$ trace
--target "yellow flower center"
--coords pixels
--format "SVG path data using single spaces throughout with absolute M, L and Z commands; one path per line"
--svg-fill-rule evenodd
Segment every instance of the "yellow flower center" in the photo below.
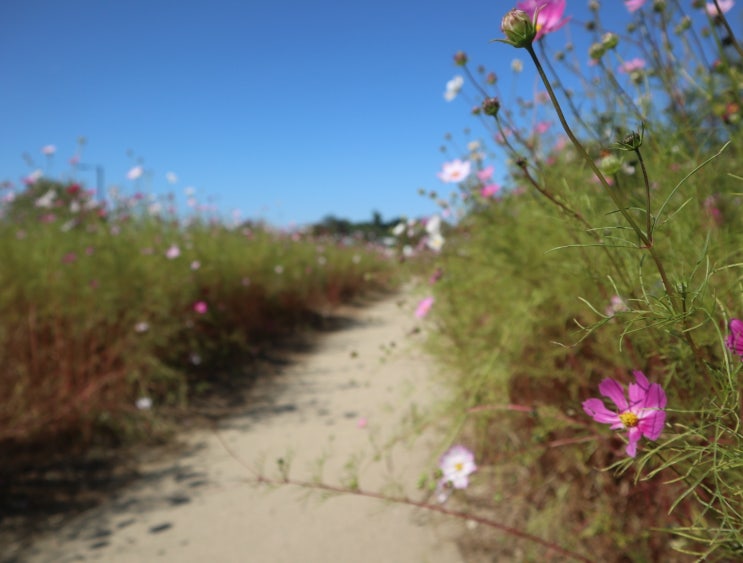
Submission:
M 455 464 L 455 468 L 457 472 L 462 472 L 464 468 L 464 466 L 463 462 L 459 462 Z
M 626 412 L 619 415 L 619 418 L 625 427 L 630 428 L 637 426 L 639 419 L 636 414 L 630 412 Z

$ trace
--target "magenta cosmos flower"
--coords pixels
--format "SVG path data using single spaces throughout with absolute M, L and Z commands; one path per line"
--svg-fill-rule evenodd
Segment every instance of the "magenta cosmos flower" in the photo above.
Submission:
M 539 9 L 536 22 L 537 33 L 534 39 L 536 41 L 546 34 L 561 28 L 568 22 L 569 18 L 562 18 L 565 10 L 566 0 L 523 0 L 517 4 L 517 9 L 524 11 L 529 17 L 533 18 L 535 12 Z
M 726 344 L 729 349 L 736 354 L 743 360 L 743 323 L 740 319 L 734 318 L 729 323 L 730 332 L 726 340 Z
M 615 379 L 607 378 L 600 383 L 599 388 L 600 393 L 611 400 L 617 408 L 617 413 L 607 409 L 602 400 L 597 398 L 588 399 L 582 403 L 584 411 L 596 421 L 601 423 L 610 424 L 612 429 L 626 428 L 628 432 L 628 444 L 625 452 L 631 457 L 635 457 L 639 440 L 643 436 L 653 441 L 659 437 L 663 429 L 666 415 L 664 410 L 667 400 L 665 393 L 659 384 L 650 384 L 645 375 L 639 369 L 632 372 L 636 380 L 636 384 L 629 384 L 629 400 L 625 397 L 623 388 Z
M 194 304 L 193 308 L 196 313 L 201 314 L 206 314 L 208 310 L 208 306 L 206 302 L 202 301 L 198 301 Z
M 416 308 L 415 312 L 415 316 L 419 319 L 426 317 L 434 303 L 434 297 L 426 297 L 419 302 Z

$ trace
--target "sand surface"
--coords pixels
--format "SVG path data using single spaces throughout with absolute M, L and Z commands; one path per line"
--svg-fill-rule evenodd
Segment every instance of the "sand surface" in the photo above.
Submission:
M 399 493 L 398 486 L 412 498 L 424 498 L 415 486 L 421 474 L 433 472 L 440 452 L 442 429 L 429 429 L 415 439 L 403 439 L 386 448 L 391 439 L 405 434 L 410 421 L 433 408 L 442 391 L 432 377 L 435 367 L 419 348 L 423 335 L 414 330 L 427 322 L 414 319 L 415 298 L 408 292 L 350 312 L 353 322 L 344 328 L 321 337 L 315 350 L 296 357 L 279 375 L 257 383 L 242 412 L 218 422 L 213 430 L 193 430 L 178 437 L 185 447 L 177 454 L 143 462 L 141 478 L 99 507 L 71 519 L 55 533 L 38 539 L 20 561 L 59 563 L 73 561 L 137 562 L 160 561 L 196 562 L 335 563 L 453 563 L 463 561 L 455 543 L 463 528 L 462 523 L 421 509 L 348 494 L 330 496 L 289 485 L 273 487 L 251 483 L 256 471 L 277 478 L 278 458 L 291 459 L 290 478 L 307 481 L 320 476 L 323 482 L 338 485 L 357 474 L 361 489 Z

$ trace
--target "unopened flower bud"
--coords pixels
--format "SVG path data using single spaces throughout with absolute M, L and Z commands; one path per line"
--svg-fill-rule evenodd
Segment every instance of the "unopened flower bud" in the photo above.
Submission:
M 704 7 L 705 5 L 705 0 L 693 0 L 692 5 L 692 7 L 696 9 L 700 9 Z
M 500 101 L 496 98 L 487 98 L 482 104 L 482 109 L 485 114 L 496 117 L 500 108 Z
M 497 81 L 497 77 L 495 73 L 494 72 L 490 72 L 486 77 L 486 82 L 491 85 L 494 85 Z
M 603 46 L 607 49 L 614 49 L 618 45 L 619 39 L 618 35 L 614 33 L 608 32 L 602 36 L 602 40 L 601 42 Z
M 637 151 L 642 145 L 644 137 L 644 125 L 643 123 L 640 132 L 632 131 L 621 140 L 614 144 L 614 148 L 624 151 Z
M 522 48 L 531 46 L 537 34 L 536 24 L 529 16 L 526 12 L 516 9 L 512 9 L 502 18 L 501 29 L 507 38 L 507 42 L 518 48 Z
M 688 16 L 684 16 L 674 30 L 676 34 L 680 34 L 687 30 L 691 27 L 691 18 Z
M 602 58 L 606 51 L 603 45 L 598 43 L 593 43 L 589 48 L 589 56 L 591 59 L 598 60 Z
M 468 58 L 466 54 L 462 51 L 458 51 L 454 56 L 454 60 L 456 65 L 460 66 L 464 66 L 467 64 Z
M 605 156 L 599 161 L 598 166 L 602 172 L 606 175 L 610 176 L 615 174 L 621 169 L 622 165 L 622 160 L 615 155 L 611 154 Z
M 666 0 L 654 0 L 653 6 L 653 10 L 658 13 L 662 13 L 665 10 L 666 6 Z

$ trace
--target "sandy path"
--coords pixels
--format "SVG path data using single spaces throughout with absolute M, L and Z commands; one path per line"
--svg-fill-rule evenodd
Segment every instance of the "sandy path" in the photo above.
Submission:
M 22 560 L 32 562 L 103 561 L 109 562 L 198 561 L 281 563 L 347 562 L 352 563 L 450 563 L 462 561 L 454 541 L 462 525 L 412 507 L 350 495 L 322 498 L 319 493 L 291 486 L 270 488 L 249 483 L 250 473 L 235 457 L 256 468 L 263 459 L 266 474 L 277 476 L 276 459 L 292 457 L 290 476 L 305 481 L 317 475 L 318 462 L 324 458 L 322 481 L 336 485 L 348 474 L 347 463 L 358 463 L 361 488 L 377 491 L 398 481 L 413 498 L 421 495 L 414 489 L 419 476 L 435 467 L 437 453 L 432 435 L 399 443 L 378 461 L 374 461 L 375 446 L 400 433 L 400 421 L 413 410 L 424 411 L 432 405 L 438 390 L 431 380 L 432 365 L 417 348 L 422 337 L 411 332 L 418 322 L 412 317 L 413 299 L 394 297 L 355 313 L 358 323 L 322 338 L 318 348 L 287 368 L 280 376 L 259 384 L 243 414 L 222 421 L 215 432 L 200 430 L 182 437 L 187 446 L 177 458 L 148 463 L 142 468 L 143 478 L 100 507 L 71 520 L 59 532 L 36 542 Z M 368 420 L 365 428 L 358 424 L 362 418 Z

